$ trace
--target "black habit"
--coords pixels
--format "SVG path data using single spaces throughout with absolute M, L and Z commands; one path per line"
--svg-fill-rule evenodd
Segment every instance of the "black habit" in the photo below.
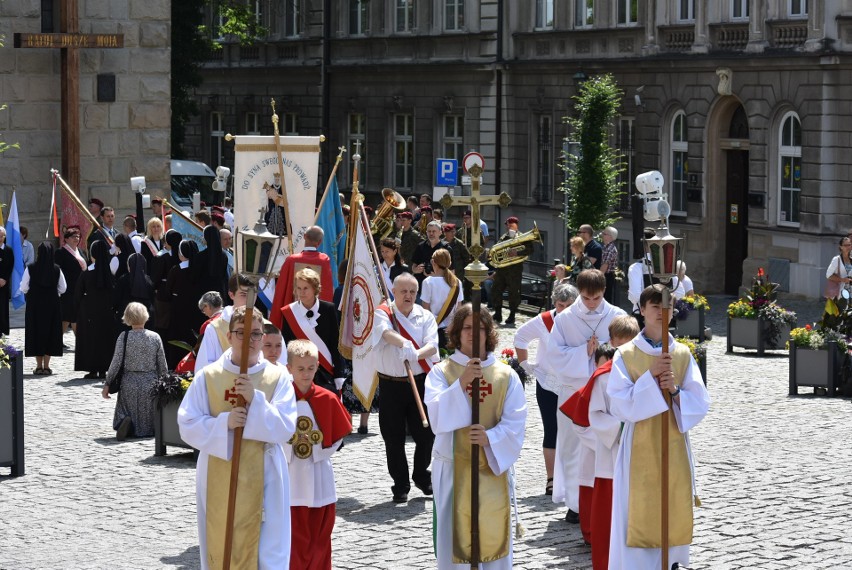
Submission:
M 62 324 L 59 295 L 57 291 L 60 273 L 60 268 L 54 264 L 48 281 L 43 281 L 34 276 L 34 264 L 28 267 L 30 279 L 29 289 L 26 295 L 25 326 L 25 356 L 62 356 L 63 352 L 62 331 Z
M 8 335 L 10 331 L 9 318 L 9 304 L 11 297 L 11 277 L 14 266 L 14 254 L 9 246 L 5 245 L 0 251 L 0 279 L 5 281 L 4 285 L 0 286 L 0 334 Z
M 67 283 L 67 288 L 60 298 L 60 308 L 62 321 L 72 323 L 76 323 L 77 312 L 74 299 L 77 283 L 84 269 L 73 254 L 63 246 L 55 251 L 55 261 L 64 275 Z M 78 251 L 83 257 L 83 252 L 79 250 Z
M 111 274 L 104 283 L 98 284 L 97 271 L 88 269 L 79 278 L 74 296 L 77 309 L 77 335 L 74 371 L 106 372 L 110 364 L 117 334 L 113 314 L 114 281 Z M 110 258 L 106 256 L 102 263 L 109 263 Z

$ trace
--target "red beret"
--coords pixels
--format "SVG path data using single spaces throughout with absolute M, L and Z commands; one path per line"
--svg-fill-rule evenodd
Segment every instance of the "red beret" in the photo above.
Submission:
M 507 224 L 512 223 L 518 224 L 519 223 L 519 219 L 515 216 L 511 216 L 507 218 L 505 223 Z
M 425 212 L 432 213 L 432 207 L 428 206 L 425 206 L 420 208 L 421 213 L 427 213 Z
M 463 216 L 468 217 L 472 215 L 472 213 L 471 209 L 466 209 L 463 215 Z
M 224 215 L 217 212 L 214 212 L 211 216 L 211 220 L 216 222 L 220 224 L 224 224 L 225 220 Z
M 404 211 L 398 214 L 399 219 L 400 218 L 406 219 L 413 220 L 413 214 L 409 211 Z
M 162 198 L 158 197 L 153 197 L 151 200 L 151 204 L 162 204 L 163 200 Z
M 447 223 L 443 225 L 443 230 L 444 232 L 453 230 L 452 231 L 456 230 L 456 225 L 452 223 Z
M 225 211 L 223 207 L 218 205 L 215 205 L 211 207 L 211 211 L 219 213 L 224 214 L 224 210 Z
M 372 207 L 368 206 L 364 206 L 364 210 L 365 212 L 368 216 L 372 214 L 374 211 Z
M 90 204 L 94 204 L 98 206 L 100 208 L 104 208 L 104 202 L 97 198 L 90 198 L 89 203 Z

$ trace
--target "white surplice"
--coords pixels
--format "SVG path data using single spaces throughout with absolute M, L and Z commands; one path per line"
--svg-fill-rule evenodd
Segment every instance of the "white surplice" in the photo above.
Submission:
M 321 442 L 313 444 L 311 457 L 304 459 L 294 456 L 293 447 L 290 443 L 285 443 L 284 448 L 285 457 L 289 466 L 291 506 L 301 506 L 313 508 L 323 507 L 337 502 L 334 474 L 331 458 L 334 452 L 338 450 L 342 443 L 342 438 L 329 447 L 324 449 Z M 313 423 L 313 429 L 320 429 L 308 400 L 297 400 L 297 416 L 307 416 Z
M 620 352 L 615 356 L 607 387 L 613 416 L 624 423 L 613 479 L 613 505 L 609 561 L 610 569 L 639 570 L 661 568 L 661 548 L 635 548 L 626 546 L 630 484 L 630 469 L 635 423 L 663 413 L 666 409 L 666 403 L 655 378 L 647 370 L 634 384 L 627 370 Z M 685 436 L 694 485 L 694 472 L 691 448 L 687 432 L 701 421 L 709 411 L 710 399 L 695 361 L 690 358 L 690 364 L 680 385 L 681 389 L 679 401 L 672 404 L 678 428 Z M 669 547 L 669 564 L 689 565 L 689 545 Z M 631 341 L 644 353 L 652 355 L 661 355 L 661 348 L 653 348 L 641 334 Z M 674 339 L 670 334 L 669 344 L 674 345 Z
M 433 447 L 432 480 L 434 495 L 433 505 L 436 515 L 436 541 L 437 569 L 442 570 L 461 570 L 470 568 L 470 564 L 452 564 L 453 493 L 453 449 L 454 431 L 471 425 L 471 407 L 468 395 L 457 380 L 450 386 L 448 380 L 437 366 L 426 377 L 424 401 L 428 409 L 431 428 L 436 435 Z M 487 430 L 489 444 L 483 448 L 491 471 L 499 475 L 511 468 L 519 457 L 523 444 L 527 410 L 523 387 L 516 373 L 512 371 L 500 420 L 497 425 Z M 508 557 L 479 565 L 485 570 L 510 570 L 512 566 L 512 540 Z M 470 358 L 456 351 L 450 358 L 458 364 L 466 365 Z M 495 363 L 494 355 L 490 353 L 482 362 L 483 370 Z
M 205 329 L 201 344 L 197 352 L 194 373 L 197 374 L 206 366 L 217 361 L 228 347 L 221 344 L 219 337 L 211 321 Z M 224 308 L 219 318 L 229 323 L 235 308 L 231 305 Z M 283 353 L 286 354 L 286 348 Z
M 290 544 L 290 498 L 288 469 L 282 447 L 295 431 L 297 410 L 292 378 L 285 368 L 280 367 L 281 375 L 270 402 L 260 390 L 255 390 L 253 401 L 249 405 L 243 438 L 265 442 L 264 465 L 263 520 L 261 524 L 258 565 L 262 569 L 289 568 Z M 197 514 L 201 564 L 203 569 L 207 569 L 206 516 L 207 494 L 207 471 L 209 455 L 230 461 L 233 445 L 233 432 L 227 425 L 229 413 L 222 413 L 215 417 L 211 416 L 206 383 L 203 371 L 195 377 L 183 399 L 178 414 L 180 434 L 184 441 L 200 451 L 196 474 Z M 227 349 L 221 359 L 226 371 L 239 375 L 239 366 L 231 362 L 231 349 Z M 260 372 L 269 362 L 262 360 L 248 370 L 248 375 Z
M 587 342 L 594 334 L 601 345 L 609 340 L 609 326 L 614 317 L 626 314 L 623 310 L 602 300 L 597 308 L 590 312 L 579 297 L 571 306 L 556 315 L 548 344 L 548 368 L 554 373 L 551 382 L 558 397 L 558 406 L 562 405 L 571 395 L 585 385 L 596 368 L 593 355 L 588 355 Z M 580 443 L 573 427 L 573 422 L 562 413 L 557 413 L 557 437 L 552 500 L 556 503 L 564 503 L 572 511 L 579 512 L 579 487 Z
M 602 374 L 597 378 L 591 394 L 589 408 L 589 423 L 595 437 L 595 478 L 612 479 L 614 467 L 618 451 L 621 428 L 621 421 L 611 414 L 609 397 L 606 393 L 610 374 Z

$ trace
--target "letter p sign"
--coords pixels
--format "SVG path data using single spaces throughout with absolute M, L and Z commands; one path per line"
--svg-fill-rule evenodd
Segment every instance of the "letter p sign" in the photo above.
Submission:
M 458 162 L 456 159 L 447 159 L 439 158 L 436 162 L 436 186 L 457 186 Z

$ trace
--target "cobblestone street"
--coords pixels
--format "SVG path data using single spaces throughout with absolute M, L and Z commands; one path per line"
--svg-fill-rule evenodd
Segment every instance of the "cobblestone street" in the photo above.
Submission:
M 741 349 L 726 355 L 724 310 L 731 298 L 711 297 L 708 321 L 715 334 L 708 348 L 708 386 L 713 402 L 709 416 L 690 434 L 697 462 L 697 487 L 704 507 L 697 509 L 692 567 L 698 569 L 852 568 L 852 539 L 848 533 L 852 496 L 844 481 L 852 469 L 852 456 L 849 452 L 850 400 L 815 396 L 805 388 L 798 397 L 788 397 L 788 352 L 770 351 L 762 358 Z M 154 439 L 116 441 L 112 427 L 114 400 L 102 400 L 99 381 L 84 380 L 73 369 L 73 351 L 52 361 L 53 377 L 31 376 L 34 359 L 25 360 L 26 476 L 15 478 L 0 475 L 0 569 L 109 569 L 198 568 L 193 457 L 186 449 L 170 448 L 167 457 L 154 457 Z M 335 569 L 417 569 L 434 567 L 431 526 L 433 502 L 413 488 L 408 504 L 392 504 L 383 446 L 376 416 L 372 416 L 369 435 L 352 435 L 334 459 L 338 489 L 337 522 L 333 537 Z M 590 569 L 590 550 L 583 545 L 578 526 L 564 522 L 564 510 L 544 495 L 545 478 L 541 450 L 541 425 L 532 385 L 526 385 L 529 415 L 524 449 L 517 468 L 518 504 L 527 534 L 514 546 L 516 569 Z M 783 305 L 800 312 L 799 325 L 817 319 L 820 303 L 784 300 Z M 500 348 L 510 346 L 515 329 L 502 329 Z M 10 336 L 15 345 L 23 347 L 23 328 L 15 328 Z M 23 314 L 12 317 L 22 327 Z M 65 343 L 74 345 L 70 333 Z

